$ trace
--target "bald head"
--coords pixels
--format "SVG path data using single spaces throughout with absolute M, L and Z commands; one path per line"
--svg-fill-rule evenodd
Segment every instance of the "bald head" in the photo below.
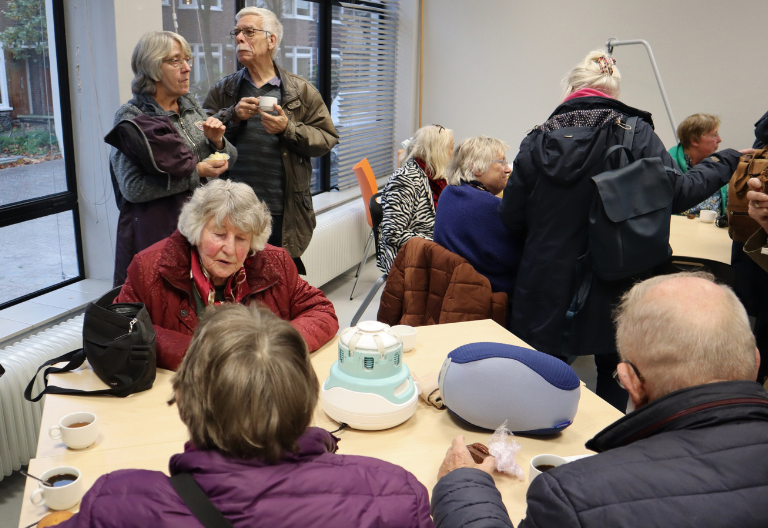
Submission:
M 701 273 L 682 273 L 656 277 L 635 285 L 623 298 L 617 312 L 617 342 L 621 356 L 635 365 L 645 378 L 650 399 L 654 399 L 679 389 L 716 381 L 737 380 L 754 380 L 756 369 L 755 343 L 745 310 L 730 288 L 714 283 L 712 275 Z

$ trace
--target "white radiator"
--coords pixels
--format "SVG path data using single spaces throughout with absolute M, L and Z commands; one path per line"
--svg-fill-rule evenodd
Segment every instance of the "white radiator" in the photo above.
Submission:
M 361 197 L 350 202 L 318 215 L 318 221 L 310 244 L 301 258 L 307 270 L 306 280 L 315 287 L 319 287 L 359 264 L 371 229 L 367 223 L 364 205 Z
M 0 381 L 0 479 L 26 464 L 35 456 L 41 420 L 44 398 L 36 403 L 30 403 L 23 397 L 24 390 L 40 366 L 48 360 L 82 347 L 83 314 L 0 350 L 0 364 L 6 370 Z M 42 374 L 38 378 L 33 391 L 34 396 L 43 389 Z

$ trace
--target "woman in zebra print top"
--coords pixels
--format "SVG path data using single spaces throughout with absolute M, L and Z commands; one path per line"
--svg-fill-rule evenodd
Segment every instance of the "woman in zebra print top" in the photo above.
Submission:
M 388 272 L 400 248 L 411 238 L 418 236 L 432 241 L 436 207 L 440 192 L 446 185 L 445 174 L 452 155 L 454 143 L 452 130 L 436 125 L 430 125 L 417 130 L 408 147 L 403 165 L 392 174 L 382 192 L 381 199 L 383 217 L 380 227 L 379 247 L 377 265 L 384 273 Z

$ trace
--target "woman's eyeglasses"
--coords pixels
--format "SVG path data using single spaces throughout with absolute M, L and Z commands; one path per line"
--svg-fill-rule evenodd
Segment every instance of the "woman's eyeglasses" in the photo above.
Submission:
M 268 37 L 269 31 L 264 30 L 255 28 L 245 28 L 243 29 L 235 29 L 229 33 L 232 39 L 236 39 L 238 35 L 239 35 L 242 31 L 247 38 L 253 38 L 257 31 L 266 33 Z
M 638 379 L 642 382 L 646 381 L 643 375 L 642 375 L 634 364 L 627 360 L 621 360 L 621 362 L 629 365 L 633 370 Z M 621 388 L 626 390 L 626 388 L 621 381 L 618 374 L 618 370 L 613 372 L 613 377 Z
M 175 58 L 163 60 L 162 62 L 170 64 L 174 69 L 180 69 L 184 62 L 191 70 L 193 62 L 192 57 L 187 57 L 185 58 Z

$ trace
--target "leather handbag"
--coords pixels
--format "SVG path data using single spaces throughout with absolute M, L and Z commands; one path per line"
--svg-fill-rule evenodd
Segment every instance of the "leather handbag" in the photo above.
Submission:
M 83 347 L 48 361 L 41 366 L 23 393 L 28 401 L 36 402 L 45 394 L 96 395 L 110 395 L 123 397 L 152 388 L 156 373 L 156 354 L 155 331 L 144 303 L 112 303 L 119 294 L 121 287 L 117 287 L 89 305 L 85 311 L 83 329 Z M 48 375 L 74 370 L 82 365 L 86 359 L 100 379 L 108 385 L 108 389 L 89 391 L 48 386 Z M 44 368 L 45 389 L 33 399 L 32 392 L 38 374 Z M 58 368 L 50 366 L 65 361 L 69 363 L 63 367 Z
M 593 177 L 597 190 L 590 212 L 588 232 L 591 263 L 595 275 L 604 280 L 618 280 L 636 275 L 666 261 L 672 253 L 669 243 L 672 204 L 674 192 L 666 171 L 680 171 L 676 168 L 665 167 L 661 158 L 656 157 L 634 160 L 631 148 L 638 117 L 630 117 L 627 122 L 623 144 L 610 147 L 603 156 L 603 163 L 607 162 L 611 155 L 618 151 L 623 152 L 619 168 L 603 172 Z
M 759 178 L 764 187 L 768 177 L 768 146 L 756 151 L 752 156 L 746 155 L 742 156 L 736 170 L 729 181 L 727 212 L 728 217 L 729 235 L 732 240 L 742 243 L 746 242 L 750 236 L 760 229 L 759 224 L 748 215 L 748 202 L 746 195 L 749 189 L 747 183 L 750 178 Z

